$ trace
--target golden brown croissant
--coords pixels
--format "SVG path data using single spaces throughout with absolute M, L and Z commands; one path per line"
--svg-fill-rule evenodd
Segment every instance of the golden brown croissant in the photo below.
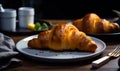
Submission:
M 119 25 L 116 23 L 111 22 L 105 19 L 101 19 L 99 16 L 94 13 L 90 13 L 86 15 L 83 17 L 83 18 L 75 20 L 74 22 L 73 20 L 73 25 L 74 25 L 81 31 L 85 32 L 86 33 L 93 34 L 104 33 L 108 33 L 112 32 L 119 31 L 120 29 Z
M 86 51 L 95 52 L 95 51 L 97 47 L 96 43 L 88 36 L 84 33 L 79 31 L 74 25 L 70 24 L 58 24 L 58 25 L 53 28 L 53 29 L 43 32 L 41 32 L 38 36 L 38 37 L 33 39 L 28 42 L 28 46 L 32 48 L 44 49 L 45 48 L 58 51 L 67 50 L 71 50 Z

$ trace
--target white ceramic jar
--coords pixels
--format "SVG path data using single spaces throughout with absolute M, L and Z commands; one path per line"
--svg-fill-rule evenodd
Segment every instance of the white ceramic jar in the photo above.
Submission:
M 19 20 L 19 27 L 22 28 L 27 28 L 27 25 L 30 23 L 34 24 L 34 8 L 28 7 L 20 7 L 18 11 L 18 14 L 19 18 L 18 16 Z
M 12 32 L 16 31 L 16 10 L 14 9 L 4 9 L 4 12 L 0 12 L 0 30 L 7 31 L 14 31 Z

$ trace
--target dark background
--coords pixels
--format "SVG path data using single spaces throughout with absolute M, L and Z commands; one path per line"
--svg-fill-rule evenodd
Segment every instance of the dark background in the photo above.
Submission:
M 113 9 L 120 11 L 120 4 L 119 0 L 0 0 L 0 2 L 3 6 L 5 8 L 13 8 L 17 10 L 18 10 L 19 7 L 23 6 L 34 7 L 35 9 L 35 18 L 38 19 L 75 19 L 83 17 L 85 14 L 90 13 L 92 12 L 97 14 L 101 17 L 110 18 L 118 16 L 111 10 L 115 10 Z

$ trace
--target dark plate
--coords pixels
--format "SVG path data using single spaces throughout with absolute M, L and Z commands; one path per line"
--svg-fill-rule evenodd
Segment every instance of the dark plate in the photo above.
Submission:
M 120 42 L 120 32 L 116 32 L 118 33 L 113 33 L 101 34 L 87 34 L 87 35 L 95 37 L 100 39 L 104 41 L 105 42 Z
M 12 32 L 14 31 L 8 31 L 0 30 L 0 32 L 1 32 L 8 35 L 28 35 L 37 34 L 46 30 L 34 31 L 30 30 L 26 28 L 19 28 L 18 24 L 17 22 L 17 27 L 16 31 Z M 42 20 L 37 20 L 39 21 L 34 21 L 36 22 L 34 23 L 39 22 L 42 24 L 42 23 L 46 23 L 48 25 L 48 29 L 45 30 L 51 29 L 52 26 L 51 25 L 49 22 Z

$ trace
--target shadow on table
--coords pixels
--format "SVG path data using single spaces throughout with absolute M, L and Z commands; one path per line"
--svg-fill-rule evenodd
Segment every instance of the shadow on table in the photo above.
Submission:
M 45 65 L 50 66 L 81 66 L 91 64 L 91 62 L 101 57 L 102 54 L 101 54 L 98 56 L 94 57 L 90 59 L 77 61 L 73 62 L 75 61 L 71 62 L 62 62 L 58 63 L 53 61 L 54 62 L 49 62 L 37 60 L 32 59 L 21 54 L 20 57 L 21 60 L 23 60 L 23 62 L 27 63 L 26 62 L 31 64 L 29 65 L 38 65 L 47 66 Z M 22 58 L 21 59 L 21 57 L 22 57 Z

